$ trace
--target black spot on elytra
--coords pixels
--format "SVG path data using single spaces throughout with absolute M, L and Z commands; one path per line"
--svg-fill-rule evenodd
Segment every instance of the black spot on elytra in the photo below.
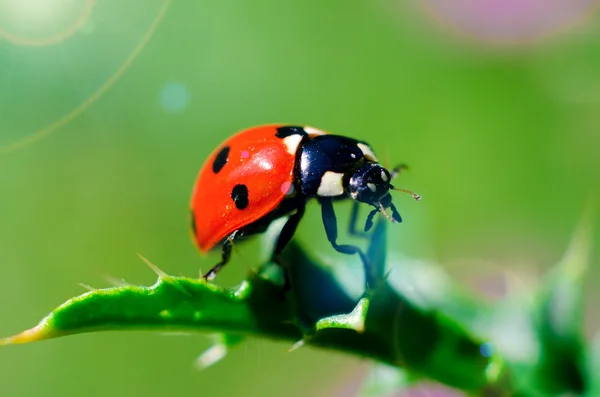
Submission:
M 194 236 L 196 237 L 197 236 L 197 232 L 195 219 L 195 215 L 193 211 L 193 210 L 190 211 L 191 229 L 192 231 Z
M 281 127 L 277 128 L 277 132 L 276 132 L 275 136 L 282 139 L 292 135 L 298 135 L 305 136 L 308 134 L 304 131 L 303 127 L 297 126 L 283 126 L 285 127 Z
M 212 169 L 215 174 L 221 171 L 221 170 L 226 164 L 228 160 L 228 156 L 230 151 L 230 147 L 225 145 L 217 155 L 212 165 Z
M 246 208 L 249 204 L 248 195 L 248 190 L 247 185 L 239 184 L 234 186 L 231 193 L 231 197 L 235 204 L 237 209 L 242 210 Z

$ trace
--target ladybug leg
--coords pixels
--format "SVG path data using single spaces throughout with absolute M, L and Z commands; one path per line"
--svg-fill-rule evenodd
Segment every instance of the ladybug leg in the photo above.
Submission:
M 341 245 L 337 243 L 338 232 L 336 215 L 334 210 L 333 203 L 331 198 L 319 198 L 322 210 L 322 218 L 326 234 L 329 241 L 335 250 L 341 253 L 348 254 L 358 254 L 360 257 L 364 267 L 365 273 L 365 281 L 367 285 L 367 289 L 371 285 L 375 285 L 375 281 L 372 275 L 370 263 L 365 253 L 358 246 L 343 244 Z
M 206 280 L 213 280 L 216 276 L 219 271 L 229 262 L 231 255 L 233 241 L 240 230 L 236 230 L 228 236 L 228 237 L 224 242 L 222 246 L 221 257 L 221 261 L 211 268 L 203 277 Z
M 278 256 L 284 250 L 287 245 L 291 240 L 296 231 L 300 221 L 305 213 L 305 208 L 306 204 L 303 202 L 298 205 L 297 211 L 288 219 L 281 231 L 279 235 L 275 250 L 272 257 Z
M 359 205 L 361 205 L 357 202 L 353 202 L 352 206 L 348 233 L 353 236 L 366 238 L 367 234 L 364 232 L 357 230 L 357 224 L 359 212 Z
M 283 269 L 284 275 L 284 279 L 283 294 L 284 294 L 291 289 L 291 282 L 288 267 L 276 259 L 289 243 L 296 231 L 300 221 L 304 215 L 306 203 L 302 201 L 298 206 L 297 211 L 291 216 L 288 219 L 281 231 L 278 238 L 275 249 L 272 256 L 272 261 L 278 264 Z
M 352 236 L 364 238 L 369 238 L 370 234 L 366 232 L 368 232 L 373 225 L 373 217 L 380 211 L 377 208 L 371 211 L 368 216 L 364 227 L 364 231 L 357 230 L 357 225 L 360 203 L 355 201 L 354 200 L 352 207 L 348 233 Z

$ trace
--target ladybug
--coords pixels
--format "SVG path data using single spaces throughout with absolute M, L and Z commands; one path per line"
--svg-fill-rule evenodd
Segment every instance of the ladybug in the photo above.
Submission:
M 274 261 L 290 241 L 304 213 L 307 201 L 313 197 L 320 203 L 323 223 L 328 240 L 336 251 L 346 254 L 359 254 L 368 273 L 368 258 L 358 246 L 337 243 L 338 228 L 333 204 L 334 200 L 349 198 L 354 201 L 350 223 L 350 233 L 357 236 L 356 225 L 359 203 L 364 203 L 374 207 L 367 217 L 364 229 L 365 233 L 372 227 L 374 215 L 381 213 L 393 222 L 402 222 L 401 217 L 393 203 L 390 189 L 411 193 L 415 199 L 420 200 L 419 196 L 407 190 L 395 188 L 390 182 L 404 166 L 399 166 L 390 172 L 380 164 L 371 147 L 365 142 L 339 135 L 330 134 L 312 127 L 274 124 L 248 128 L 232 136 L 215 149 L 199 172 L 191 199 L 191 228 L 194 242 L 203 254 L 217 246 L 221 246 L 221 260 L 202 277 L 210 281 L 229 262 L 233 241 L 264 232 L 275 219 L 290 215 L 279 235 L 273 254 Z

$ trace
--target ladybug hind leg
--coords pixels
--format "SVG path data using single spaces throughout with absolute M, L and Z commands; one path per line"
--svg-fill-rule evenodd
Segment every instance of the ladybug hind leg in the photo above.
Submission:
M 322 210 L 322 218 L 326 234 L 329 241 L 335 250 L 338 252 L 351 255 L 352 254 L 358 254 L 360 257 L 364 267 L 365 273 L 365 280 L 367 289 L 371 286 L 375 285 L 375 280 L 372 271 L 370 263 L 366 255 L 358 246 L 346 244 L 338 244 L 337 241 L 338 234 L 337 221 L 332 200 L 331 198 L 320 198 L 319 200 Z M 355 218 L 351 224 L 356 222 Z M 359 213 L 357 209 L 355 213 Z
M 206 280 L 213 280 L 216 276 L 219 271 L 229 262 L 231 255 L 232 248 L 234 239 L 235 239 L 239 232 L 239 230 L 236 230 L 228 236 L 226 240 L 223 243 L 221 253 L 221 261 L 211 268 L 203 277 Z

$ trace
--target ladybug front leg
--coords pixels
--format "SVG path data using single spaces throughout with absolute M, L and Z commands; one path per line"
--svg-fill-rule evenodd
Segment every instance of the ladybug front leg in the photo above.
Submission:
M 367 232 L 357 230 L 357 224 L 359 211 L 359 207 L 360 203 L 353 200 L 352 206 L 348 232 L 351 236 L 367 238 L 368 236 Z
M 239 231 L 240 230 L 236 230 L 227 237 L 222 246 L 221 257 L 221 261 L 211 268 L 203 277 L 206 280 L 213 280 L 217 274 L 230 260 L 233 242 Z
M 371 234 L 367 233 L 373 226 L 373 219 L 375 215 L 379 212 L 379 209 L 377 208 L 371 211 L 368 216 L 364 227 L 362 231 L 357 230 L 357 226 L 360 203 L 356 201 L 353 201 L 348 231 L 351 236 L 359 237 L 364 238 L 369 238 Z
M 322 210 L 322 218 L 326 234 L 329 241 L 335 250 L 341 253 L 350 254 L 358 254 L 360 257 L 364 267 L 365 273 L 365 280 L 367 287 L 375 285 L 375 281 L 373 277 L 369 260 L 363 251 L 357 246 L 345 244 L 341 245 L 337 243 L 338 232 L 337 221 L 333 205 L 333 202 L 331 198 L 320 198 L 319 200 Z

